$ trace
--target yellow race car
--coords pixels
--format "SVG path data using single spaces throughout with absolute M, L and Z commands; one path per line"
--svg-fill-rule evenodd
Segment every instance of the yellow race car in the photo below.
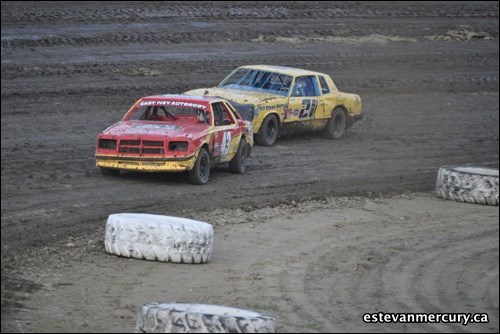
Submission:
M 267 146 L 274 145 L 279 133 L 290 132 L 307 129 L 323 130 L 327 138 L 336 139 L 340 138 L 348 127 L 363 117 L 361 98 L 355 94 L 340 92 L 329 75 L 312 71 L 287 67 L 262 65 L 250 65 L 237 68 L 216 87 L 196 89 L 186 92 L 186 94 L 201 96 L 215 96 L 227 99 L 237 108 L 245 119 L 251 120 L 256 144 Z

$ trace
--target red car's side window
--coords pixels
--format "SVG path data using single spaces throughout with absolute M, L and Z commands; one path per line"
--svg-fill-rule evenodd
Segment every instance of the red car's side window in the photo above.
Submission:
M 214 120 L 215 126 L 220 126 L 234 124 L 235 122 L 232 115 L 227 108 L 222 102 L 212 103 L 212 108 L 214 115 Z

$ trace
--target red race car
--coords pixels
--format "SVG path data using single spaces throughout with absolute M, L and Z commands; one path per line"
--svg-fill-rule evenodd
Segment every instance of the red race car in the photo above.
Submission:
M 243 119 L 231 104 L 225 99 L 214 97 L 198 97 L 186 95 L 158 95 L 140 98 L 125 115 L 121 121 L 109 127 L 98 135 L 95 155 L 96 164 L 104 175 L 117 174 L 122 170 L 149 172 L 175 172 L 188 171 L 190 181 L 195 184 L 204 184 L 208 181 L 211 168 L 220 163 L 229 162 L 230 170 L 235 173 L 244 173 L 246 169 L 246 162 L 253 146 L 252 123 Z

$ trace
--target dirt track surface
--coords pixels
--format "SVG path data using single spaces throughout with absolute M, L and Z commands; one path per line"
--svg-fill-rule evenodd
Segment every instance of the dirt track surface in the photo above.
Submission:
M 432 193 L 438 168 L 451 163 L 499 167 L 499 75 L 498 2 L 369 3 L 291 2 L 242 3 L 150 2 L 133 3 L 2 2 L 1 44 L 2 246 L 2 331 L 131 331 L 137 309 L 142 302 L 183 300 L 261 309 L 279 317 L 281 332 L 372 331 L 498 331 L 498 208 L 437 200 Z M 340 90 L 361 95 L 366 118 L 354 125 L 341 140 L 331 141 L 313 133 L 280 138 L 274 147 L 254 147 L 245 175 L 233 175 L 223 165 L 214 171 L 207 186 L 190 185 L 185 175 L 128 173 L 114 178 L 102 177 L 96 168 L 93 155 L 96 134 L 118 120 L 140 96 L 176 92 L 218 84 L 234 67 L 250 63 L 300 67 L 331 74 Z M 172 265 L 107 256 L 102 245 L 104 225 L 108 214 L 119 212 L 141 212 L 201 218 L 215 225 L 220 246 L 213 261 L 205 266 Z M 363 312 L 489 312 L 489 325 L 366 325 L 360 320 Z

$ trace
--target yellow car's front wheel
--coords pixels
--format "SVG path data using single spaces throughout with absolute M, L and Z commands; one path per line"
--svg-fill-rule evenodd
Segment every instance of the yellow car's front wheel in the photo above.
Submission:
M 279 128 L 279 123 L 276 115 L 272 114 L 267 116 L 264 120 L 258 133 L 255 139 L 257 144 L 264 146 L 272 146 L 275 142 L 278 136 Z

